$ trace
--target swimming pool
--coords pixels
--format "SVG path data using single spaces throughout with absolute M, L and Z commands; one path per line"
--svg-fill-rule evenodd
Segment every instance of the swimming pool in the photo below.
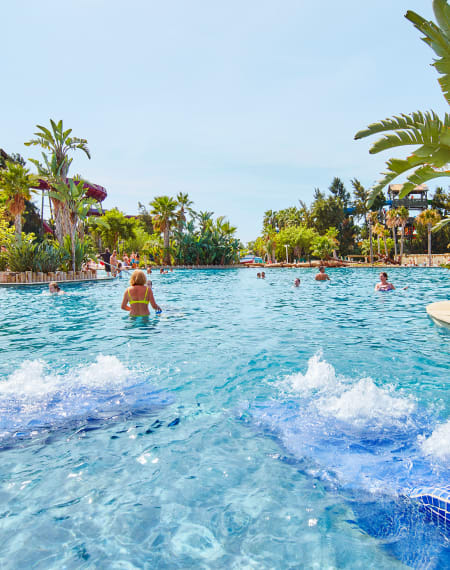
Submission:
M 165 311 L 146 320 L 128 318 L 119 308 L 126 281 L 63 286 L 69 294 L 53 298 L 40 288 L 0 289 L 1 326 L 0 330 L 1 566 L 19 568 L 187 568 L 343 568 L 450 567 L 449 532 L 431 520 L 406 493 L 416 486 L 450 482 L 449 330 L 434 325 L 424 310 L 428 303 L 448 299 L 449 272 L 441 269 L 396 268 L 389 271 L 389 279 L 398 287 L 409 285 L 409 290 L 375 294 L 377 269 L 330 269 L 331 283 L 313 281 L 314 270 L 268 269 L 266 281 L 256 280 L 256 268 L 221 271 L 176 271 L 167 275 L 152 274 L 155 298 Z M 291 287 L 298 274 L 302 286 Z

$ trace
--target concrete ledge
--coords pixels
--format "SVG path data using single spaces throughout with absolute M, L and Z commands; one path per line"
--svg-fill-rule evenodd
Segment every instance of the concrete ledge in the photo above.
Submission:
M 437 324 L 441 326 L 450 326 L 450 301 L 441 301 L 430 304 L 425 308 L 428 314 L 433 320 Z
M 57 283 L 63 287 L 65 284 L 90 283 L 97 282 L 95 283 L 109 282 L 117 279 L 110 277 L 108 278 L 98 278 L 88 279 L 70 280 L 58 281 Z M 12 288 L 19 287 L 49 286 L 49 281 L 45 282 L 38 282 L 16 283 L 0 283 L 0 287 Z

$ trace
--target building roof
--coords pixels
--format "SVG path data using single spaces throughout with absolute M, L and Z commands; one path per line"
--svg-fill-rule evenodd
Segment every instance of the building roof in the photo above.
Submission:
M 388 192 L 396 194 L 396 193 L 400 193 L 403 188 L 404 184 L 390 184 L 388 187 Z M 424 193 L 429 191 L 428 187 L 424 184 L 420 185 L 418 185 L 410 192 L 413 193 Z

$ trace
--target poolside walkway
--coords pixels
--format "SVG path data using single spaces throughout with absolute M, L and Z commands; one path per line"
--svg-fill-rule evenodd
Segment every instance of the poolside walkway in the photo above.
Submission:
M 450 301 L 441 301 L 430 304 L 426 307 L 426 311 L 436 324 L 443 326 L 450 326 Z

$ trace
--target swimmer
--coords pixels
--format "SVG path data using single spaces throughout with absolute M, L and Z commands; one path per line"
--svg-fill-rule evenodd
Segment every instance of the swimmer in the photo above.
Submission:
M 118 278 L 122 278 L 122 273 L 123 269 L 122 262 L 118 262 L 117 266 L 117 270 L 116 275 Z
M 260 279 L 261 278 L 261 274 L 259 271 L 257 274 L 257 278 Z
M 160 274 L 164 274 L 164 270 L 161 266 L 160 270 Z
M 330 280 L 330 277 L 326 274 L 324 265 L 319 267 L 319 272 L 316 274 L 315 279 L 317 281 L 323 281 Z
M 149 276 L 152 272 L 151 266 L 149 264 L 147 267 L 147 273 Z
M 127 288 L 124 294 L 122 302 L 121 309 L 130 312 L 130 316 L 148 316 L 150 313 L 148 307 L 149 303 L 158 314 L 162 311 L 155 301 L 152 290 L 147 284 L 147 279 L 145 273 L 140 270 L 135 270 L 132 274 L 130 280 L 130 287 Z
M 261 272 L 261 279 L 265 279 L 265 272 L 263 272 L 265 271 Z
M 65 294 L 65 292 L 61 290 L 57 282 L 50 282 L 49 285 L 49 293 L 54 294 Z
M 294 287 L 299 287 L 301 282 L 300 281 L 299 277 L 298 279 L 297 277 L 294 281 Z
M 385 272 L 381 272 L 379 276 L 380 278 L 380 282 L 375 285 L 375 291 L 386 291 L 395 290 L 395 286 L 387 281 L 388 277 L 387 273 Z

